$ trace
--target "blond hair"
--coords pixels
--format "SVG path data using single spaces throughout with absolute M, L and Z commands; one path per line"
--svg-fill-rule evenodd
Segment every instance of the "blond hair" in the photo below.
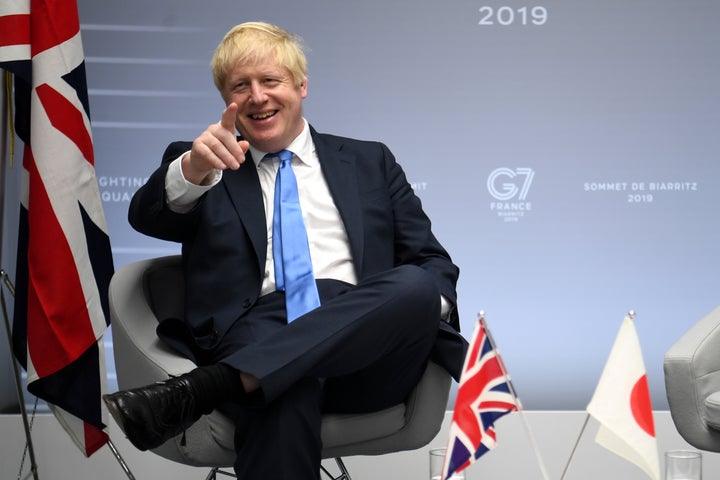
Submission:
M 256 64 L 270 57 L 280 66 L 287 69 L 296 85 L 300 85 L 307 79 L 307 62 L 300 38 L 272 24 L 261 22 L 246 22 L 232 28 L 225 36 L 216 49 L 211 62 L 214 81 L 219 91 L 223 91 L 227 76 L 238 63 L 247 64 Z

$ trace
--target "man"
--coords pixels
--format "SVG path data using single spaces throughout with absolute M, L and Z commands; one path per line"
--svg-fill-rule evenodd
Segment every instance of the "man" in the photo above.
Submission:
M 401 403 L 419 380 L 429 358 L 445 366 L 457 379 L 467 343 L 460 337 L 455 292 L 458 270 L 431 232 L 431 225 L 399 166 L 385 145 L 316 133 L 303 117 L 302 104 L 308 93 L 306 60 L 298 40 L 276 26 L 251 21 L 231 29 L 216 50 L 212 64 L 215 83 L 227 106 L 217 124 L 211 125 L 191 143 L 178 141 L 168 147 L 161 165 L 132 199 L 128 218 L 135 229 L 147 235 L 182 243 L 186 288 L 185 319 L 163 319 L 157 331 L 164 340 L 201 366 L 191 372 L 161 383 L 105 396 L 107 407 L 130 440 L 140 449 L 154 448 L 184 430 L 202 415 L 218 407 L 232 414 L 236 424 L 236 472 L 239 478 L 318 479 L 321 452 L 320 425 L 323 412 L 366 412 Z M 312 266 L 312 304 L 294 314 L 291 270 L 278 256 L 278 251 L 306 232 Z M 275 196 L 285 197 L 275 183 L 280 163 L 290 169 L 290 158 L 299 193 L 303 233 L 282 236 L 275 224 Z

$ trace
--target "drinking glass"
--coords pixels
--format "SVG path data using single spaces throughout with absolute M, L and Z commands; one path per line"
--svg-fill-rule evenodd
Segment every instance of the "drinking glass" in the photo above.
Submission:
M 673 450 L 665 453 L 665 480 L 702 480 L 702 457 L 700 452 L 684 450 Z
M 439 448 L 437 449 L 431 449 L 429 453 L 430 455 L 430 480 L 442 480 L 442 471 L 446 449 L 444 448 Z M 464 472 L 455 472 L 450 476 L 449 480 L 465 480 L 466 478 Z

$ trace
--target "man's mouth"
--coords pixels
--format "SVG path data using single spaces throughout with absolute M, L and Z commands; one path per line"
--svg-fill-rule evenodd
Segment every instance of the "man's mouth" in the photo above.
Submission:
M 250 117 L 254 120 L 261 120 L 269 118 L 273 116 L 277 113 L 277 109 L 272 111 L 254 114 L 250 115 Z

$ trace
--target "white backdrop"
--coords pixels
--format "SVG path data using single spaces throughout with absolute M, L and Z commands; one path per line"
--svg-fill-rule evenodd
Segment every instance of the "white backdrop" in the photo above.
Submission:
M 126 219 L 129 198 L 159 162 L 164 146 L 176 139 L 190 139 L 219 118 L 223 105 L 213 86 L 208 63 L 215 46 L 230 26 L 248 20 L 268 20 L 302 36 L 309 49 L 310 89 L 304 113 L 319 131 L 384 141 L 397 156 L 434 222 L 434 230 L 460 267 L 459 306 L 465 335 L 470 338 L 478 310 L 483 310 L 526 409 L 584 409 L 591 396 L 624 314 L 635 309 L 655 409 L 667 408 L 662 377 L 662 354 L 689 326 L 719 303 L 717 276 L 720 244 L 717 208 L 720 179 L 718 156 L 720 45 L 717 32 L 720 3 L 714 0 L 549 0 L 538 3 L 509 0 L 268 0 L 250 3 L 236 0 L 103 2 L 80 0 L 79 6 L 87 64 L 97 168 L 117 268 L 137 259 L 178 252 L 177 246 L 144 237 L 131 230 Z

